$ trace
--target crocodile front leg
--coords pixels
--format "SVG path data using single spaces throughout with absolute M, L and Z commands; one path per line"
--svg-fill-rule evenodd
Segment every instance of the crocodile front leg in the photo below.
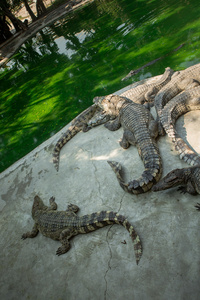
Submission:
M 119 129 L 121 127 L 120 118 L 121 117 L 117 117 L 114 121 L 107 122 L 104 126 L 111 131 L 115 131 Z
M 79 211 L 79 207 L 73 204 L 69 204 L 71 205 L 68 205 L 68 207 L 66 211 L 73 212 L 73 213 L 77 213 Z
M 186 184 L 186 186 L 181 186 L 178 188 L 178 192 L 179 191 L 184 194 L 187 193 L 191 194 L 192 195 L 196 195 L 198 194 L 194 186 L 193 185 L 192 181 L 190 180 L 188 180 Z
M 39 232 L 39 231 L 36 224 L 35 223 L 31 231 L 31 232 L 24 233 L 21 238 L 24 240 L 24 239 L 28 238 L 32 238 L 36 237 Z
M 93 128 L 86 123 L 82 125 L 82 132 L 87 132 L 91 129 Z

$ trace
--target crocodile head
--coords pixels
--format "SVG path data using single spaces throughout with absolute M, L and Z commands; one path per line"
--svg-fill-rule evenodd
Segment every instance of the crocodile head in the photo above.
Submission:
M 117 95 L 111 94 L 106 96 L 100 97 L 95 97 L 93 100 L 93 102 L 103 110 L 107 115 L 114 116 L 116 117 L 119 113 L 120 108 L 124 101 L 126 101 L 128 100 L 124 97 L 119 96 Z
M 110 107 L 111 105 L 112 107 L 111 101 L 110 101 L 112 97 L 112 95 L 108 95 L 106 96 L 102 96 L 98 97 L 98 96 L 93 99 L 94 104 L 95 104 L 103 110 L 105 111 L 109 111 Z
M 34 198 L 34 200 L 32 208 L 32 217 L 34 217 L 37 211 L 40 210 L 44 210 L 48 207 L 46 206 L 45 206 L 43 202 L 40 198 L 40 197 L 36 195 Z
M 103 111 L 101 111 L 97 113 L 89 120 L 88 125 L 92 127 L 100 125 L 105 123 L 110 120 L 110 116 Z
M 172 187 L 176 186 L 182 183 L 184 183 L 184 177 L 182 175 L 182 169 L 175 169 L 170 172 L 162 179 L 156 184 L 152 187 L 152 191 L 154 191 L 154 192 L 163 190 L 168 189 Z

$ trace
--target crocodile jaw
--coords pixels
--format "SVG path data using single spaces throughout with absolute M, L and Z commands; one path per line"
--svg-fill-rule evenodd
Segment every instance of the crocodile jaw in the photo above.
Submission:
M 177 169 L 170 172 L 162 179 L 156 184 L 152 187 L 152 191 L 156 192 L 157 191 L 165 190 L 178 185 L 182 183 L 184 179 L 182 177 L 180 173 L 180 169 Z
M 102 103 L 102 102 L 105 97 L 106 96 L 99 96 L 101 97 L 97 96 L 93 98 L 93 103 L 97 105 L 102 109 L 104 109 Z

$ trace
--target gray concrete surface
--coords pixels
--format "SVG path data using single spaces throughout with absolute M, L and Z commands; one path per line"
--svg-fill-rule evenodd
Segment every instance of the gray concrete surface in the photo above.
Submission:
M 102 126 L 97 127 L 86 133 L 78 133 L 61 151 L 59 172 L 57 173 L 52 163 L 52 149 L 57 140 L 69 125 L 58 133 L 9 168 L 0 175 L 0 184 L 1 188 L 0 199 L 0 241 L 1 245 L 0 268 L 0 299 L 5 300 L 17 299 L 84 300 L 92 299 L 161 300 L 196 300 L 200 298 L 200 239 L 199 235 L 200 213 L 195 210 L 194 205 L 200 201 L 200 196 L 182 195 L 175 189 L 156 193 L 150 192 L 137 196 L 126 193 L 119 186 L 114 173 L 106 161 L 112 159 L 121 162 L 125 169 L 128 180 L 138 177 L 144 169 L 136 148 L 132 146 L 126 150 L 120 148 L 118 141 L 122 135 L 122 129 L 112 133 Z M 32 228 L 34 223 L 31 217 L 31 210 L 33 199 L 37 193 L 47 205 L 50 196 L 55 196 L 59 209 L 64 210 L 70 202 L 80 206 L 80 215 L 107 209 L 117 211 L 125 215 L 134 226 L 141 238 L 143 246 L 143 254 L 138 266 L 136 265 L 132 242 L 127 231 L 123 227 L 118 225 L 108 226 L 91 233 L 74 237 L 71 241 L 71 250 L 58 258 L 55 254 L 60 243 L 47 238 L 40 234 L 34 239 L 21 240 L 21 235 Z M 199 123 L 200 111 L 187 113 L 177 121 L 177 129 L 199 154 L 200 152 L 200 128 Z M 186 163 L 181 161 L 167 137 L 161 137 L 158 141 L 159 148 L 162 156 L 164 169 L 163 175 L 177 167 L 187 167 Z

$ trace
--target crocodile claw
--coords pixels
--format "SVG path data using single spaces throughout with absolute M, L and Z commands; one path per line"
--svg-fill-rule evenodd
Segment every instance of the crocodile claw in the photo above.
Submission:
M 181 186 L 176 190 L 179 191 L 181 192 L 179 193 L 185 194 L 187 192 L 186 187 L 182 186 Z
M 200 211 L 200 203 L 197 203 L 195 206 L 198 211 Z

